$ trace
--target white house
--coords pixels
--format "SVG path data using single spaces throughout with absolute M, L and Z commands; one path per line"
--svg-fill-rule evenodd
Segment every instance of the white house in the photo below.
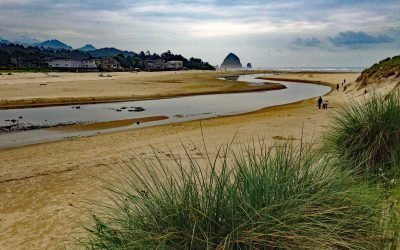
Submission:
M 49 67 L 53 68 L 66 69 L 72 69 L 91 70 L 97 70 L 97 66 L 94 60 L 84 60 L 66 59 L 53 59 L 47 62 L 49 66 Z

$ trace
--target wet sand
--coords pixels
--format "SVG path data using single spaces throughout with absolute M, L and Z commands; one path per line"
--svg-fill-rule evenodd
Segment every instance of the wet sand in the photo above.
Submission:
M 314 99 L 276 107 L 266 108 L 259 111 L 246 114 L 173 124 L 159 126 L 100 135 L 10 149 L 0 150 L 0 249 L 20 248 L 37 249 L 51 249 L 74 248 L 72 236 L 79 237 L 82 231 L 81 223 L 87 220 L 85 209 L 93 206 L 82 201 L 93 198 L 100 200 L 105 199 L 104 190 L 100 187 L 101 183 L 94 176 L 106 179 L 119 174 L 124 161 L 131 159 L 133 154 L 154 159 L 150 145 L 157 148 L 162 157 L 170 159 L 169 147 L 178 153 L 182 153 L 181 143 L 187 145 L 197 160 L 205 156 L 195 149 L 201 147 L 203 134 L 210 153 L 214 154 L 218 145 L 225 144 L 236 135 L 233 147 L 239 146 L 241 142 L 262 137 L 268 143 L 285 140 L 314 139 L 317 145 L 330 124 L 330 119 L 335 111 L 357 92 L 351 92 L 352 88 L 350 84 L 347 92 L 334 90 L 328 96 L 329 110 L 318 110 Z M 273 76 L 274 79 L 289 79 L 319 81 L 333 85 L 339 83 L 346 77 L 347 82 L 353 82 L 359 74 L 334 74 L 300 73 L 298 74 L 284 74 Z
M 129 126 L 136 123 L 143 123 L 168 119 L 168 117 L 166 116 L 150 116 L 152 117 L 147 117 L 132 119 L 119 120 L 103 122 L 99 122 L 88 124 L 79 124 L 67 126 L 62 126 L 51 128 L 50 129 L 50 130 L 59 131 L 92 131 L 108 129 Z

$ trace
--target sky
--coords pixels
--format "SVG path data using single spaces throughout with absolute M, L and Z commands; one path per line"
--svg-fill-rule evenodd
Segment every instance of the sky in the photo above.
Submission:
M 0 37 L 12 41 L 22 38 L 32 38 L 42 41 L 50 39 L 57 39 L 77 49 L 89 42 L 98 48 L 111 47 L 138 52 L 148 50 L 154 53 L 160 53 L 170 50 L 188 57 L 196 57 L 215 65 L 220 65 L 227 54 L 233 51 L 241 60 L 242 64 L 251 63 L 255 67 L 366 67 L 384 58 L 400 54 L 400 0 L 394 0 L 275 0 L 256 1 L 244 0 L 162 0 L 158 1 L 148 0 L 81 0 L 62 1 L 58 0 L 0 0 Z

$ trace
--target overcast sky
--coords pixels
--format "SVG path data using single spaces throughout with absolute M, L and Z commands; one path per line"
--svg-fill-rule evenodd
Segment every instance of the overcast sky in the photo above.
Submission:
M 81 0 L 60 1 L 56 0 L 0 0 L 0 37 L 12 41 L 23 36 L 40 40 L 58 39 L 75 48 L 91 43 L 96 47 L 113 47 L 138 52 L 142 50 L 160 53 L 169 49 L 175 53 L 180 53 L 187 57 L 198 57 L 215 65 L 219 65 L 228 53 L 232 52 L 238 55 L 243 64 L 250 62 L 256 67 L 309 66 L 368 66 L 379 60 L 389 56 L 400 54 L 400 0 L 376 0 L 298 0 L 294 1 L 205 0 L 201 1 L 169 0 L 156 1 L 148 0 Z

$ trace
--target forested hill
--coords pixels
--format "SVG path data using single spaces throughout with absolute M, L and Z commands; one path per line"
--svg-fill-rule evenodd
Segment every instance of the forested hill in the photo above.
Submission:
M 46 60 L 53 58 L 66 59 L 74 59 L 81 60 L 86 59 L 109 58 L 114 58 L 125 68 L 145 68 L 145 60 L 153 60 L 162 59 L 166 61 L 178 60 L 183 62 L 185 68 L 190 69 L 212 70 L 216 69 L 208 63 L 196 58 L 192 58 L 188 59 L 179 54 L 174 54 L 170 51 L 161 54 L 151 53 L 149 51 L 137 53 L 128 51 L 122 51 L 115 48 L 107 48 L 97 49 L 90 51 L 86 51 L 63 49 L 55 49 L 31 46 L 27 47 L 21 45 L 11 44 L 0 44 L 0 68 L 22 68 L 26 67 L 35 68 L 43 68 L 47 66 Z

